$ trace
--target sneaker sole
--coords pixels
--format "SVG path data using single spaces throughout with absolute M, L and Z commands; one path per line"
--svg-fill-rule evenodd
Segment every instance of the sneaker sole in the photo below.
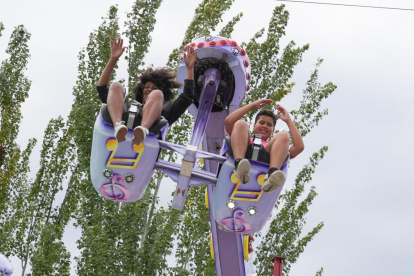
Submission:
M 139 145 L 141 144 L 146 137 L 145 133 L 144 135 L 144 130 L 143 130 L 140 128 L 134 130 L 134 137 L 132 141 L 134 144 Z
M 268 180 L 268 182 L 263 184 L 262 189 L 265 192 L 270 193 L 272 192 L 283 185 L 284 183 L 284 174 L 282 173 L 273 173 Z
M 243 184 L 245 184 L 249 182 L 250 180 L 249 174 L 248 174 L 250 170 L 250 163 L 246 160 L 245 162 L 241 161 L 238 166 L 237 172 L 239 173 L 237 174 L 236 175 L 238 180 L 240 181 L 240 180 L 238 176 L 239 175 L 243 178 L 240 183 Z
M 126 128 L 121 128 L 116 135 L 116 138 L 118 142 L 124 142 L 126 139 L 126 135 L 128 131 L 128 129 Z

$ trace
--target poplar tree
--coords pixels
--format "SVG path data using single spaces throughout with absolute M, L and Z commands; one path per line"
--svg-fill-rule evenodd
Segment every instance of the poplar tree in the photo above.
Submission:
M 19 130 L 21 104 L 28 95 L 30 84 L 24 73 L 29 55 L 27 45 L 30 34 L 20 25 L 13 34 L 7 52 L 11 57 L 2 63 L 0 74 L 1 111 L 0 154 L 3 158 L 0 171 L 0 211 L 6 215 L 0 218 L 0 240 L 5 256 L 16 256 L 22 260 L 23 276 L 29 261 L 32 267 L 31 275 L 70 275 L 70 255 L 62 239 L 65 229 L 72 218 L 82 233 L 77 243 L 81 253 L 75 257 L 77 275 L 215 275 L 214 263 L 209 254 L 209 214 L 204 201 L 204 186 L 190 188 L 184 211 L 173 210 L 170 202 L 166 208 L 158 206 L 158 191 L 166 176 L 160 172 L 155 172 L 142 199 L 132 203 L 119 203 L 104 199 L 95 190 L 90 180 L 89 164 L 94 122 L 101 106 L 95 86 L 110 56 L 110 40 L 119 35 L 118 6 L 112 6 L 99 27 L 90 34 L 88 45 L 79 52 L 78 78 L 73 88 L 74 100 L 70 114 L 66 121 L 59 117 L 51 120 L 45 131 L 42 147 L 40 168 L 34 180 L 28 179 L 28 160 L 36 140 L 30 140 L 25 150 L 21 151 L 14 140 Z M 286 256 L 284 272 L 286 276 L 306 246 L 323 227 L 323 222 L 317 225 L 308 233 L 301 233 L 310 206 L 317 195 L 314 186 L 308 188 L 317 166 L 328 149 L 324 145 L 318 152 L 314 153 L 294 181 L 293 188 L 284 192 L 275 207 L 276 214 L 270 223 L 268 232 L 255 235 L 261 241 L 257 248 L 256 264 L 259 275 L 270 275 L 272 267 L 270 260 L 275 254 Z M 263 97 L 279 101 L 289 93 L 296 92 L 292 78 L 295 66 L 300 63 L 309 45 L 297 46 L 292 40 L 283 48 L 279 45 L 288 22 L 289 14 L 282 5 L 275 8 L 267 28 L 259 30 L 249 41 L 241 44 L 249 56 L 252 69 L 252 77 L 245 104 Z M 125 84 L 129 89 L 135 85 L 139 75 L 145 68 L 144 59 L 150 45 L 157 11 L 162 1 L 137 0 L 127 14 L 124 36 L 129 39 L 129 48 L 124 55 L 128 63 L 128 80 L 118 80 L 114 69 L 111 79 Z M 230 38 L 236 25 L 242 18 L 242 13 L 236 15 L 220 30 L 216 30 L 224 13 L 229 10 L 235 0 L 201 0 L 179 46 L 171 51 L 167 65 L 175 71 L 179 61 L 178 57 L 185 45 L 199 37 L 216 33 Z M 318 81 L 318 69 L 323 60 L 317 60 L 315 68 L 306 84 L 299 109 L 290 111 L 301 134 L 305 136 L 328 114 L 328 110 L 321 110 L 321 102 L 334 92 L 336 86 L 330 82 L 322 86 Z M 179 144 L 187 144 L 194 120 L 187 112 L 171 127 L 167 137 L 168 141 Z M 182 158 L 170 152 L 162 153 L 161 159 L 173 161 Z M 64 202 L 56 202 L 56 195 L 59 190 L 65 190 Z M 171 255 L 175 256 L 176 266 L 169 267 L 166 258 Z M 253 114 L 249 114 L 247 119 L 251 121 Z M 4 27 L 0 23 L 0 35 Z M 322 275 L 323 268 L 317 274 Z
M 26 233 L 18 232 L 23 228 L 27 228 L 27 215 L 24 211 L 30 207 L 24 199 L 30 192 L 28 186 L 29 158 L 36 141 L 35 139 L 30 140 L 24 150 L 20 149 L 16 142 L 17 135 L 19 131 L 22 118 L 21 111 L 21 106 L 28 96 L 30 88 L 30 82 L 25 73 L 30 55 L 28 45 L 31 36 L 21 24 L 15 28 L 12 33 L 6 51 L 7 58 L 2 61 L 0 71 L 0 141 L 1 153 L 0 176 L 0 248 L 5 256 L 17 255 L 22 261 L 22 267 L 27 263 L 27 254 L 31 249 L 25 241 Z M 0 22 L 0 37 L 5 26 Z
M 296 65 L 301 62 L 303 54 L 308 50 L 309 44 L 297 48 L 294 41 L 289 42 L 282 50 L 279 44 L 280 39 L 285 35 L 285 29 L 288 22 L 289 14 L 282 5 L 275 8 L 266 32 L 264 28 L 258 31 L 250 41 L 241 45 L 248 53 L 252 69 L 250 89 L 244 104 L 263 98 L 269 98 L 278 102 L 285 96 L 293 91 L 295 83 L 290 81 Z M 275 207 L 279 213 L 271 222 L 270 229 L 259 245 L 255 262 L 259 275 L 271 275 L 273 268 L 271 258 L 275 255 L 287 256 L 284 272 L 287 276 L 292 263 L 294 263 L 308 242 L 321 230 L 323 223 L 318 224 L 310 233 L 302 235 L 302 227 L 306 220 L 305 216 L 308 211 L 308 207 L 316 196 L 315 187 L 311 188 L 305 200 L 298 203 L 299 196 L 306 192 L 303 186 L 309 182 L 317 164 L 323 157 L 328 148 L 324 145 L 320 151 L 312 155 L 310 164 L 305 166 L 295 181 L 295 189 L 284 193 Z M 209 214 L 204 205 L 204 190 L 200 186 L 189 190 L 187 203 L 183 213 L 184 220 L 177 237 L 178 245 L 176 256 L 178 261 L 176 267 L 170 269 L 164 275 L 215 275 L 214 264 L 209 256 Z M 299 111 L 292 110 L 292 115 L 303 137 L 315 126 L 319 123 L 323 116 L 328 114 L 327 110 L 319 111 L 322 100 L 326 98 L 337 88 L 330 82 L 323 86 L 317 82 L 318 76 L 316 68 L 307 84 L 307 88 L 303 92 L 303 98 Z M 243 15 L 240 14 L 227 24 L 220 33 L 225 33 L 229 38 L 234 25 Z M 250 113 L 247 119 L 251 122 L 254 114 Z M 265 40 L 261 43 L 257 42 L 266 34 Z M 322 60 L 318 60 L 316 67 L 321 66 Z M 276 235 L 278 242 L 274 241 Z M 171 62 L 175 58 L 169 58 Z M 203 35 L 210 33 L 206 31 Z M 262 234 L 258 232 L 257 237 Z

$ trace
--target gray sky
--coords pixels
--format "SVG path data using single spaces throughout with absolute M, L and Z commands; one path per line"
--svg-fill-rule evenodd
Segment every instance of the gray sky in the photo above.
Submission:
M 414 224 L 413 180 L 410 181 L 414 150 L 410 141 L 414 141 L 413 119 L 414 55 L 414 39 L 412 35 L 414 24 L 414 12 L 291 3 L 284 3 L 291 15 L 282 47 L 292 39 L 299 45 L 310 43 L 310 48 L 304 56 L 302 64 L 297 67 L 292 81 L 297 82 L 293 92 L 280 103 L 289 109 L 299 108 L 302 90 L 319 56 L 325 60 L 320 70 L 321 84 L 331 81 L 338 85 L 337 91 L 323 103 L 323 108 L 329 108 L 329 115 L 305 139 L 306 150 L 293 161 L 285 187 L 290 188 L 297 173 L 308 161 L 308 157 L 324 145 L 329 145 L 329 151 L 318 167 L 312 182 L 319 195 L 311 206 L 305 231 L 324 220 L 325 227 L 306 248 L 291 272 L 291 276 L 313 275 L 322 265 L 326 275 L 344 276 L 351 275 L 387 275 L 414 276 L 414 268 L 408 263 L 413 257 L 414 242 L 409 233 Z M 87 44 L 89 33 L 98 27 L 111 5 L 118 3 L 121 29 L 127 12 L 133 4 L 132 0 L 69 1 L 33 0 L 0 1 L 0 21 L 6 26 L 0 41 L 0 60 L 4 60 L 8 40 L 14 27 L 23 23 L 32 35 L 29 45 L 31 55 L 27 75 L 32 82 L 29 98 L 23 106 L 23 121 L 17 142 L 23 147 L 31 136 L 41 140 L 48 121 L 59 115 L 66 117 L 69 113 L 73 99 L 72 90 L 77 77 L 78 51 Z M 199 1 L 165 0 L 158 13 L 152 44 L 145 63 L 163 66 L 173 48 L 179 45 Z M 231 10 L 224 15 L 224 22 L 243 10 L 244 16 L 238 24 L 232 38 L 238 42 L 248 41 L 261 27 L 267 27 L 272 11 L 279 2 L 270 0 L 236 0 Z M 414 1 L 370 1 L 330 0 L 334 3 L 397 7 L 414 9 Z M 65 234 L 65 242 L 74 255 L 78 253 L 75 242 L 80 233 L 76 230 Z M 37 172 L 40 146 L 37 146 L 32 157 L 32 174 Z M 163 202 L 169 201 L 173 185 L 164 182 L 166 193 L 160 196 Z M 117 76 L 126 78 L 126 63 L 122 62 Z M 12 259 L 16 276 L 21 273 L 19 260 Z

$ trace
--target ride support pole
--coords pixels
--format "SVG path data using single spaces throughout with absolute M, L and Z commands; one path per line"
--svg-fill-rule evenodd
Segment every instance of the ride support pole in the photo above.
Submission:
M 276 256 L 272 258 L 272 260 L 274 264 L 274 276 L 282 276 L 283 264 L 283 260 L 287 258 L 286 257 Z

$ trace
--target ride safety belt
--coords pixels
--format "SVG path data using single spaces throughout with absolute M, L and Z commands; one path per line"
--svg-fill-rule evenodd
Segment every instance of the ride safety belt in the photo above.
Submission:
M 253 149 L 252 160 L 258 161 L 258 155 L 260 150 L 262 146 L 261 134 L 257 134 L 256 133 L 253 142 Z
M 139 107 L 140 107 L 143 105 L 137 101 L 134 100 L 131 105 L 128 111 L 128 115 L 127 126 L 128 129 L 133 129 L 133 126 L 136 115 L 139 113 Z

